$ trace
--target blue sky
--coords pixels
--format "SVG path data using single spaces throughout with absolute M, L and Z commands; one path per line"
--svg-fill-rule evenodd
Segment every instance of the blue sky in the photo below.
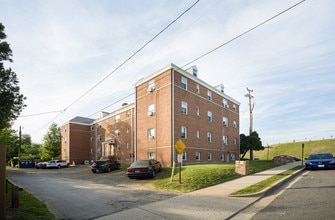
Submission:
M 97 118 L 99 110 L 112 111 L 120 107 L 123 102 L 133 102 L 133 96 L 123 99 L 134 91 L 134 84 L 140 79 L 171 63 L 182 66 L 297 3 L 301 1 L 286 0 L 270 1 L 265 0 L 241 1 L 202 0 L 118 70 L 113 72 L 117 67 L 193 4 L 196 0 L 147 0 L 143 1 L 117 0 L 113 1 L 63 0 L 56 1 L 46 0 L 0 0 L 0 20 L 3 24 L 14 55 L 14 62 L 5 64 L 18 74 L 21 91 L 27 98 L 26 102 L 28 106 L 22 113 L 13 126 L 17 130 L 21 124 L 24 133 L 30 134 L 34 142 L 40 143 L 52 122 L 61 125 L 76 116 Z M 199 71 L 198 77 L 214 86 L 223 83 L 227 94 L 240 102 L 240 132 L 248 135 L 249 121 L 247 87 L 253 90 L 254 114 L 253 129 L 258 132 L 264 145 L 296 141 L 307 141 L 335 136 L 335 44 L 335 2 L 331 0 L 307 0 L 283 14 L 193 63 L 188 66 L 196 65 Z M 112 74 L 80 100 L 75 101 L 111 72 Z M 27 116 L 47 112 L 55 112 L 47 114 Z

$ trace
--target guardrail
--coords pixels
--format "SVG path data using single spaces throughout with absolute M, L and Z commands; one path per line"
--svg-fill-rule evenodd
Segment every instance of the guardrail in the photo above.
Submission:
M 19 206 L 19 191 L 22 191 L 23 189 L 23 188 L 16 184 L 12 181 L 6 178 L 6 195 L 8 192 L 8 184 L 12 185 L 11 186 L 11 208 L 18 208 Z

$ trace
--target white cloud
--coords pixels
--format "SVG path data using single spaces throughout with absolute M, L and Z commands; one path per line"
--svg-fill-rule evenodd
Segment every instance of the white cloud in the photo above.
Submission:
M 332 119 L 335 115 L 332 97 L 335 93 L 333 86 L 335 79 L 333 62 L 335 54 L 335 30 L 333 8 L 334 2 L 327 0 L 322 1 L 307 1 L 262 26 L 226 45 L 192 64 L 198 66 L 200 78 L 213 85 L 223 83 L 227 94 L 241 102 L 240 115 L 240 133 L 248 133 L 249 117 L 246 95 L 246 87 L 254 90 L 254 129 L 258 132 L 265 143 L 271 143 L 328 137 L 334 133 Z M 0 19 L 3 24 L 14 54 L 14 63 L 10 65 L 19 76 L 22 93 L 27 96 L 27 107 L 21 115 L 64 109 L 104 78 L 195 1 L 147 1 L 143 2 L 123 1 L 13 1 L 0 0 Z M 201 1 L 193 8 L 128 62 L 54 120 L 59 125 L 78 115 L 87 116 L 115 102 L 107 111 L 111 111 L 121 105 L 117 101 L 133 92 L 133 85 L 141 78 L 172 62 L 177 65 L 182 66 L 203 54 L 218 46 L 298 2 L 289 0 L 283 1 L 275 1 L 258 0 L 251 3 L 243 1 Z M 13 127 L 24 126 L 24 132 L 31 134 L 34 141 L 39 141 L 57 113 L 39 116 L 19 118 Z

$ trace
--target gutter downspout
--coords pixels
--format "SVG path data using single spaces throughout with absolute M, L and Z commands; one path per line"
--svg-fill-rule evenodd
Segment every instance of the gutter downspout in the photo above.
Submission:
M 175 130 L 174 126 L 175 126 L 174 122 L 175 118 L 174 111 L 175 110 L 174 107 L 174 69 L 172 66 L 172 141 L 171 145 L 172 149 L 172 162 L 175 163 L 175 153 L 174 142 L 175 144 L 174 135 L 174 130 Z

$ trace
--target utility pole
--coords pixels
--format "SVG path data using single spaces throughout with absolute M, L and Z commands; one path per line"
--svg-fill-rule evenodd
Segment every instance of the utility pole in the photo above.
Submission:
M 21 141 L 22 137 L 21 126 L 19 128 L 19 144 L 18 151 L 19 165 L 21 165 L 21 145 L 22 139 Z
M 254 104 L 251 103 L 251 99 L 254 98 L 250 93 L 254 91 L 252 90 L 248 88 L 247 87 L 248 94 L 244 95 L 248 98 L 249 112 L 250 116 L 249 119 L 250 117 L 249 130 L 249 136 L 250 136 L 253 130 L 253 118 L 252 111 L 253 113 Z M 253 160 L 253 150 L 250 150 L 250 160 Z

